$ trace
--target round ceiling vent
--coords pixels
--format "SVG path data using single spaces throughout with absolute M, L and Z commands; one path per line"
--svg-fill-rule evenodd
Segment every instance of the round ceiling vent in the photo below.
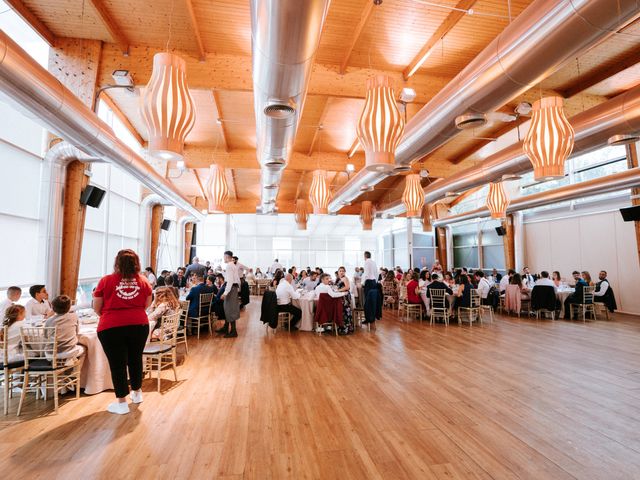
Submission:
M 461 130 L 476 128 L 483 126 L 487 123 L 487 119 L 485 115 L 480 113 L 469 113 L 456 117 L 455 122 L 457 128 Z
M 295 109 L 288 105 L 284 104 L 272 104 L 265 107 L 264 112 L 266 116 L 275 119 L 284 119 L 289 117 L 295 113 Z
M 393 172 L 397 174 L 398 173 L 406 172 L 411 170 L 412 169 L 410 165 L 396 165 L 398 166 L 394 167 Z

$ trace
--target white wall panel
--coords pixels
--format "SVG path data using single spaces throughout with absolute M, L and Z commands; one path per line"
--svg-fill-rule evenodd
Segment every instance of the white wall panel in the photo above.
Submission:
M 105 274 L 104 269 L 104 236 L 102 232 L 90 231 L 86 229 L 83 239 L 83 245 L 80 264 L 79 278 L 86 279 L 100 277 Z
M 39 215 L 40 183 L 42 160 L 7 144 L 0 142 L 0 169 L 3 173 L 0 177 L 0 212 L 23 217 L 37 219 Z
M 4 232 L 0 237 L 0 249 L 2 261 L 0 271 L 0 288 L 15 285 L 27 285 L 42 281 L 44 276 L 44 269 L 37 264 L 38 252 L 38 221 L 29 219 L 0 215 L 0 232 Z

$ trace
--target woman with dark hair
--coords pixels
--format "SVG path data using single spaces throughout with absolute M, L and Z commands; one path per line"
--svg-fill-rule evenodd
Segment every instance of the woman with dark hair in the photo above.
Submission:
M 270 287 L 272 289 L 275 291 L 281 279 L 284 278 L 284 274 L 282 270 L 278 269 L 277 269 L 271 282 Z
M 559 271 L 553 271 L 552 274 L 552 280 L 556 288 L 560 287 L 562 282 L 561 277 L 561 275 Z
M 340 266 L 338 272 L 338 278 L 336 282 L 337 291 L 347 293 L 342 299 L 343 301 L 343 317 L 345 324 L 341 333 L 344 334 L 353 333 L 354 329 L 353 323 L 352 304 L 352 300 L 350 290 L 351 286 L 348 278 L 346 275 L 346 267 Z
M 457 308 L 462 307 L 467 307 L 467 308 L 471 306 L 471 294 L 472 286 L 470 281 L 468 275 L 462 273 L 459 278 L 460 284 L 456 297 L 454 307 L 457 312 Z
M 110 404 L 107 409 L 111 414 L 129 414 L 129 407 L 125 400 L 129 393 L 128 374 L 131 385 L 131 402 L 142 403 L 141 387 L 143 375 L 143 352 L 149 332 L 149 323 L 146 312 L 152 301 L 152 288 L 146 278 L 140 274 L 140 260 L 133 250 L 126 249 L 118 252 L 114 265 L 114 273 L 103 277 L 94 291 L 93 308 L 100 317 L 97 330 L 98 336 L 108 360 L 117 401 Z
M 523 285 L 522 278 L 520 274 L 519 273 L 515 273 L 512 277 L 509 283 L 518 286 L 520 291 L 521 297 L 521 299 L 525 300 L 529 299 L 529 294 L 525 287 Z
M 147 267 L 146 266 L 145 271 L 143 274 L 147 279 L 154 289 L 157 283 L 157 278 L 154 271 L 151 267 Z

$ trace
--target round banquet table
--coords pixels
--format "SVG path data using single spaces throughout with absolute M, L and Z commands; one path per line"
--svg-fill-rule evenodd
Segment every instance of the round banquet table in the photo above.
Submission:
M 306 292 L 301 295 L 301 298 L 292 300 L 292 304 L 301 309 L 302 313 L 302 317 L 299 326 L 299 331 L 313 331 L 314 326 L 315 292 Z
M 560 318 L 564 318 L 564 303 L 567 297 L 568 297 L 575 292 L 575 289 L 571 288 L 566 288 L 568 289 L 560 289 L 556 290 L 556 296 L 558 300 L 560 303 Z
M 99 393 L 113 388 L 108 361 L 97 335 L 97 328 L 98 316 L 91 310 L 84 310 L 78 313 L 80 322 L 78 338 L 80 343 L 86 347 L 86 356 L 81 371 L 80 385 L 85 394 L 91 395 Z M 150 329 L 150 335 L 155 325 L 156 321 L 151 321 L 149 325 Z

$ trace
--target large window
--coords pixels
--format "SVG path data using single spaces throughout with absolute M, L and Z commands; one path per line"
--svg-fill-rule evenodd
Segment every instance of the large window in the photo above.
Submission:
M 496 227 L 500 226 L 500 221 L 496 220 L 483 220 L 485 221 L 475 222 L 454 226 L 452 231 L 453 235 L 454 268 L 467 268 L 476 269 L 480 268 L 487 271 L 495 268 L 500 271 L 504 271 L 505 264 L 503 238 L 497 234 Z

